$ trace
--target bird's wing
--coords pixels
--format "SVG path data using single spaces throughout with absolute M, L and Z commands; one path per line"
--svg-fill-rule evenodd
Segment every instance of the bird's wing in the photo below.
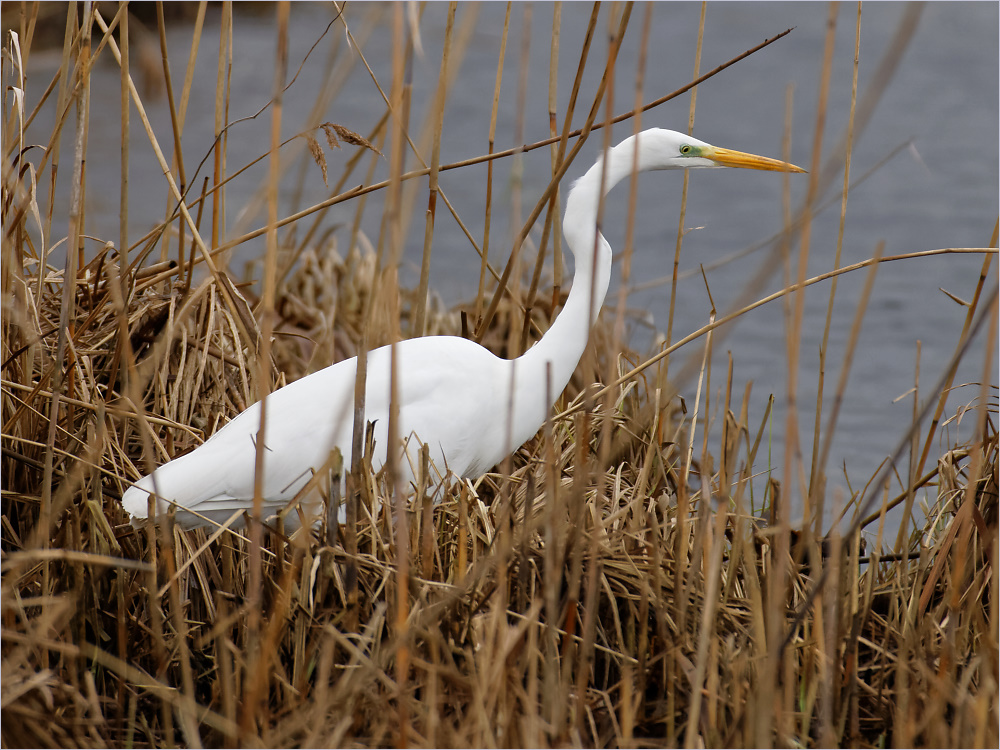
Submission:
M 449 470 L 462 477 L 489 469 L 499 457 L 501 421 L 494 413 L 500 400 L 500 360 L 480 346 L 458 337 L 423 337 L 396 344 L 400 437 L 409 443 L 399 466 L 404 483 L 414 480 L 420 461 L 420 444 L 427 443 L 436 472 L 442 476 Z M 265 511 L 273 512 L 285 506 L 308 483 L 314 471 L 326 463 L 333 448 L 339 448 L 345 465 L 350 464 L 356 358 L 333 365 L 292 383 L 267 398 L 262 497 Z M 183 508 L 222 522 L 235 512 L 252 508 L 261 405 L 257 403 L 244 411 L 197 449 L 171 461 L 138 482 L 122 497 L 125 508 L 131 515 L 145 518 L 150 491 L 178 506 L 178 520 L 185 525 L 199 525 L 199 520 Z M 366 398 L 366 422 L 374 422 L 373 469 L 380 470 L 386 459 L 388 440 L 391 347 L 384 347 L 369 352 Z M 166 502 L 157 512 L 166 512 Z
M 268 397 L 266 409 L 266 437 L 264 447 L 263 497 L 265 510 L 275 510 L 285 505 L 311 478 L 312 470 L 326 463 L 332 448 L 350 445 L 353 394 L 356 360 L 346 360 L 279 389 Z M 163 499 L 218 521 L 225 520 L 235 511 L 252 508 L 258 435 L 262 405 L 258 403 L 245 410 L 194 451 L 169 462 L 138 482 L 123 498 L 125 509 L 134 516 L 146 517 L 148 493 L 154 491 Z M 195 516 L 183 520 L 188 524 L 198 524 Z

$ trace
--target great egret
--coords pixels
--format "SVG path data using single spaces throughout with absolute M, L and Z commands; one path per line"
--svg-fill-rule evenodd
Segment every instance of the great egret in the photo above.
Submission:
M 613 252 L 595 225 L 603 184 L 605 193 L 633 172 L 634 162 L 639 171 L 689 168 L 732 167 L 791 172 L 805 171 L 786 162 L 716 147 L 673 130 L 649 129 L 622 141 L 577 180 L 567 195 L 563 230 L 575 258 L 576 272 L 565 306 L 543 337 L 519 358 L 503 360 L 472 341 L 455 336 L 432 336 L 400 341 L 396 346 L 400 435 L 427 444 L 433 464 L 460 477 L 475 478 L 490 469 L 538 431 L 552 405 L 545 392 L 557 399 L 577 365 L 608 290 Z M 268 396 L 262 497 L 265 519 L 288 504 L 327 460 L 334 446 L 349 460 L 353 426 L 353 399 L 357 362 L 356 357 L 335 364 L 281 388 Z M 156 494 L 158 515 L 175 503 L 177 523 L 186 528 L 206 524 L 199 515 L 217 522 L 226 521 L 235 511 L 253 508 L 256 445 L 261 409 L 260 401 L 241 413 L 194 451 L 166 463 L 125 492 L 122 506 L 135 518 L 147 517 L 149 493 Z M 373 467 L 378 470 L 386 461 L 388 438 L 390 346 L 369 352 L 365 420 L 374 423 Z M 402 480 L 412 482 L 419 452 L 400 446 Z M 302 505 L 315 511 L 319 508 L 315 499 Z

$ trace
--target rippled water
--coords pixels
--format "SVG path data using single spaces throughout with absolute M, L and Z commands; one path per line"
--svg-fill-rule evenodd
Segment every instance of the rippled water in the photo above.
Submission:
M 850 193 L 841 264 L 869 258 L 883 240 L 885 255 L 988 244 L 998 210 L 998 6 L 994 3 L 930 3 L 924 8 L 915 34 L 853 155 L 852 178 L 860 177 L 900 144 L 911 143 Z M 921 394 L 939 378 L 955 348 L 966 310 L 939 290 L 970 300 L 984 259 L 978 255 L 951 255 L 881 265 L 861 333 L 827 468 L 830 503 L 861 486 L 900 441 L 913 409 L 911 390 L 919 363 Z M 791 161 L 809 168 L 828 6 L 816 3 L 711 3 L 708 7 L 701 68 L 703 72 L 791 26 L 792 34 L 699 87 L 694 133 L 708 142 L 774 156 L 781 154 L 787 90 L 793 90 Z M 767 173 L 713 170 L 691 173 L 681 269 L 686 272 L 677 294 L 674 340 L 707 323 L 711 305 L 697 266 L 705 263 L 707 282 L 720 313 L 728 308 L 768 256 L 766 248 L 726 264 L 719 261 L 775 233 L 782 226 L 781 176 Z M 753 381 L 750 422 L 759 425 L 769 393 L 776 395 L 772 444 L 783 445 L 788 374 L 784 309 L 779 301 L 747 315 L 714 342 L 711 402 L 716 411 L 730 350 L 734 360 L 734 399 Z M 504 5 L 460 6 L 457 24 L 478 10 L 473 35 L 449 95 L 441 147 L 443 163 L 485 153 Z M 497 129 L 497 150 L 521 143 L 548 136 L 547 95 L 552 5 L 537 2 L 531 6 L 530 53 L 522 119 L 519 115 L 518 82 L 526 6 L 514 7 Z M 285 103 L 284 135 L 301 131 L 327 67 L 344 76 L 343 87 L 323 118 L 368 133 L 384 109 L 366 70 L 344 44 L 344 27 L 336 23 L 304 66 Z M 103 62 L 93 80 L 88 168 L 88 234 L 118 240 L 120 80 L 110 60 Z M 674 252 L 682 181 L 680 173 L 655 173 L 641 178 L 632 280 L 644 282 L 669 274 Z M 691 80 L 700 4 L 668 3 L 653 7 L 645 91 L 649 101 Z M 274 24 L 267 14 L 236 17 L 231 120 L 256 113 L 268 98 L 273 76 Z M 503 263 L 512 237 L 509 202 L 519 173 L 525 215 L 547 182 L 548 149 L 496 163 L 491 257 Z M 439 208 L 431 283 L 450 304 L 475 297 L 479 261 L 455 222 Z M 212 10 L 206 28 L 185 127 L 184 150 L 189 175 L 212 144 L 218 24 Z M 805 298 L 798 394 L 806 469 L 811 450 L 818 363 L 830 284 L 811 286 Z M 164 215 L 167 191 L 137 119 L 133 113 L 130 232 L 133 241 Z M 839 13 L 824 150 L 828 154 L 848 122 L 856 6 L 843 4 Z M 438 79 L 446 5 L 429 3 L 420 26 L 424 56 L 414 61 L 412 123 L 423 123 Z M 354 3 L 348 9 L 349 24 L 378 79 L 387 90 L 391 80 L 391 26 L 385 7 Z M 841 276 L 833 309 L 825 388 L 828 413 L 864 278 L 863 272 Z M 860 88 L 864 92 L 905 11 L 905 5 L 865 4 L 860 53 Z M 474 236 L 482 238 L 486 167 L 442 173 L 440 183 Z M 558 106 L 565 109 L 590 10 L 584 5 L 564 4 Z M 814 220 L 808 274 L 832 269 L 839 219 L 840 175 L 834 181 L 832 206 Z M 615 112 L 631 109 L 644 5 L 637 3 L 618 63 Z M 331 17 L 329 6 L 294 5 L 291 32 L 292 67 L 296 67 Z M 233 128 L 228 153 L 231 170 L 267 151 L 269 115 Z M 228 193 L 232 234 L 262 225 L 263 213 L 237 214 L 265 179 L 262 165 L 232 184 Z M 645 312 L 659 331 L 667 327 L 669 284 L 633 292 L 628 306 Z M 600 78 L 599 62 L 605 55 L 607 21 L 602 14 L 576 117 L 581 124 Z M 291 203 L 301 168 L 290 169 L 285 210 L 314 203 L 326 194 L 317 170 L 307 164 L 301 200 Z M 690 98 L 684 96 L 643 115 L 643 126 L 686 128 Z M 623 247 L 628 190 L 621 186 L 612 197 L 604 227 L 612 247 Z M 404 259 L 404 278 L 416 279 L 423 235 L 423 197 L 418 197 Z M 181 86 L 190 44 L 191 27 L 178 23 L 168 33 L 175 88 Z M 52 74 L 56 58 L 50 53 L 33 56 L 29 108 Z M 169 111 L 164 99 L 147 99 L 148 115 L 166 152 L 170 145 Z M 984 333 L 958 371 L 957 384 L 980 382 L 983 370 Z M 968 433 L 972 419 L 945 428 L 931 458 Z M 950 395 L 948 414 L 978 399 L 979 387 L 963 385 Z M 595 134 L 568 175 L 577 177 L 593 161 L 601 141 Z M 382 197 L 372 195 L 363 229 L 377 237 Z M 33 128 L 38 140 L 52 131 L 52 112 L 42 112 Z M 793 205 L 805 198 L 808 177 L 791 180 Z M 63 170 L 56 195 L 64 207 L 68 202 L 68 170 Z M 641 348 L 650 344 L 649 330 L 639 325 L 632 340 Z M 261 252 L 263 244 L 251 242 L 240 249 L 240 261 Z M 352 217 L 351 207 L 328 215 L 328 226 Z M 781 268 L 775 268 L 764 292 L 780 288 Z M 700 357 L 701 341 L 683 348 L 681 357 Z M 632 132 L 628 122 L 614 127 L 615 142 Z M 783 449 L 774 448 L 773 465 L 784 463 Z M 989 364 L 990 383 L 997 383 L 996 360 Z M 689 381 L 683 390 L 691 404 L 695 385 Z M 56 220 L 56 239 L 67 227 Z M 329 157 L 339 164 L 349 151 Z M 387 176 L 387 160 L 375 177 Z

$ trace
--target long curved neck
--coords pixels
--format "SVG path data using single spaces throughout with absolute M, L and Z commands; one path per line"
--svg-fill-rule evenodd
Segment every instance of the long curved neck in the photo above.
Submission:
M 538 394 L 545 394 L 546 364 L 551 363 L 549 392 L 552 402 L 559 396 L 571 377 L 585 349 L 593 322 L 597 319 L 609 286 L 612 262 L 612 249 L 596 225 L 600 200 L 618 183 L 632 173 L 636 146 L 634 135 L 607 151 L 607 159 L 600 159 L 572 187 L 567 198 L 563 229 L 566 240 L 575 257 L 575 276 L 566 304 L 549 329 L 535 345 L 519 358 L 513 360 L 517 382 L 524 385 L 518 389 L 520 404 L 516 403 L 514 432 L 531 436 L 541 424 L 552 403 L 541 404 L 542 399 L 530 399 L 535 403 L 525 403 L 531 396 L 529 389 Z M 545 406 L 541 418 L 537 417 L 539 406 Z

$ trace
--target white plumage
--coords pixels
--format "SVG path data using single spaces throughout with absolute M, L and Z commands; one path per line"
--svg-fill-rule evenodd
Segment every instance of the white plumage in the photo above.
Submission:
M 396 344 L 400 436 L 409 439 L 408 455 L 399 462 L 403 481 L 412 481 L 419 461 L 419 441 L 428 445 L 433 465 L 461 477 L 476 477 L 490 469 L 537 432 L 552 405 L 545 398 L 546 367 L 551 363 L 549 391 L 555 399 L 566 386 L 586 346 L 590 327 L 600 311 L 610 280 L 612 251 L 604 237 L 595 231 L 602 181 L 606 192 L 631 173 L 636 156 L 639 170 L 732 166 L 777 171 L 804 171 L 784 162 L 718 148 L 674 131 L 651 128 L 608 150 L 607 160 L 600 159 L 573 186 L 567 198 L 563 230 L 576 262 L 574 282 L 565 306 L 544 336 L 522 356 L 510 361 L 498 358 L 480 345 L 460 337 L 436 336 L 406 340 Z M 353 399 L 357 359 L 351 357 L 279 389 L 268 397 L 263 482 L 264 518 L 274 514 L 295 497 L 336 446 L 349 462 L 353 427 Z M 158 495 L 157 514 L 176 504 L 178 524 L 190 528 L 206 523 L 188 509 L 219 523 L 253 506 L 256 446 L 260 416 L 259 401 L 234 418 L 200 447 L 161 466 L 125 492 L 122 505 L 134 519 L 147 517 L 149 493 Z M 365 420 L 375 423 L 373 465 L 377 471 L 386 461 L 388 439 L 390 346 L 369 352 Z M 312 514 L 321 510 L 315 499 L 303 507 Z

